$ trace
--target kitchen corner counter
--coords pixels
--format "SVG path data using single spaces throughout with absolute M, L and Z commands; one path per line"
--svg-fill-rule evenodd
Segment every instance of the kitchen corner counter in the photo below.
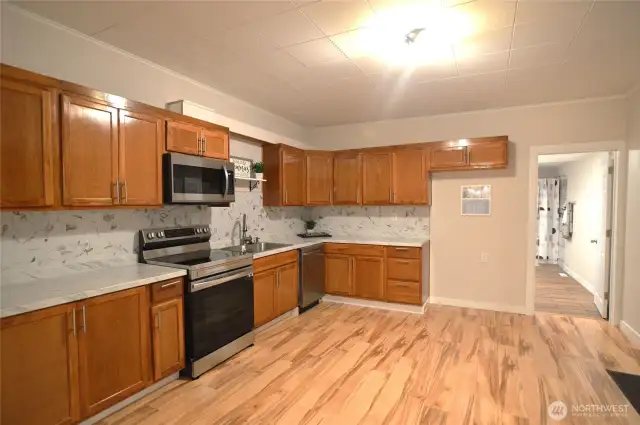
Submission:
M 275 236 L 263 238 L 270 242 L 283 243 L 290 244 L 290 246 L 271 250 L 254 254 L 254 259 L 265 257 L 276 254 L 320 244 L 327 243 L 352 244 L 359 244 L 406 247 L 422 247 L 430 242 L 428 238 L 367 238 L 341 235 L 328 238 L 305 238 L 295 237 L 283 238 Z
M 114 292 L 120 291 L 186 275 L 186 270 L 143 264 L 128 264 L 120 266 L 103 268 L 80 273 L 75 273 L 49 278 L 45 278 L 24 282 L 3 282 L 1 288 L 1 304 L 0 317 L 2 318 L 76 301 Z

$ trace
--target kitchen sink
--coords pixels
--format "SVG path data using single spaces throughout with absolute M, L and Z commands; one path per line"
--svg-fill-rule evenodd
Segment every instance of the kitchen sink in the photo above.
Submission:
M 276 243 L 268 242 L 260 242 L 256 243 L 243 245 L 239 245 L 227 247 L 221 249 L 226 250 L 237 252 L 241 252 L 245 251 L 249 253 L 255 253 L 267 251 L 275 249 L 283 248 L 291 245 L 289 244 Z

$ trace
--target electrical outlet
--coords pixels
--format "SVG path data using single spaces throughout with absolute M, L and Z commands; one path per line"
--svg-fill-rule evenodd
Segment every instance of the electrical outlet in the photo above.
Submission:
M 489 261 L 489 253 L 485 252 L 481 252 L 480 262 L 481 261 L 483 263 L 488 263 Z

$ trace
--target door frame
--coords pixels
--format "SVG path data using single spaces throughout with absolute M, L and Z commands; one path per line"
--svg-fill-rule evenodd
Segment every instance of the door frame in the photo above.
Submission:
M 537 231 L 536 226 L 537 218 L 536 214 L 538 169 L 538 155 L 573 153 L 612 152 L 614 160 L 612 218 L 611 258 L 609 298 L 609 321 L 615 325 L 619 324 L 622 310 L 622 291 L 624 272 L 623 268 L 627 176 L 628 153 L 625 141 L 605 141 L 603 142 L 577 143 L 569 143 L 561 145 L 552 145 L 534 146 L 530 147 L 529 168 L 529 180 L 528 191 L 529 199 L 527 237 L 527 268 L 525 306 L 526 314 L 531 315 L 535 314 L 535 260 Z

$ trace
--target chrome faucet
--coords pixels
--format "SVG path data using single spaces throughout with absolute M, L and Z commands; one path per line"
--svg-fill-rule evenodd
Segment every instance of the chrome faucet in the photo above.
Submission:
M 247 236 L 247 230 L 246 218 L 246 214 L 243 214 L 243 220 L 242 227 L 241 232 L 242 230 L 241 241 L 241 245 L 245 246 L 244 245 L 253 243 L 253 239 L 251 236 Z

